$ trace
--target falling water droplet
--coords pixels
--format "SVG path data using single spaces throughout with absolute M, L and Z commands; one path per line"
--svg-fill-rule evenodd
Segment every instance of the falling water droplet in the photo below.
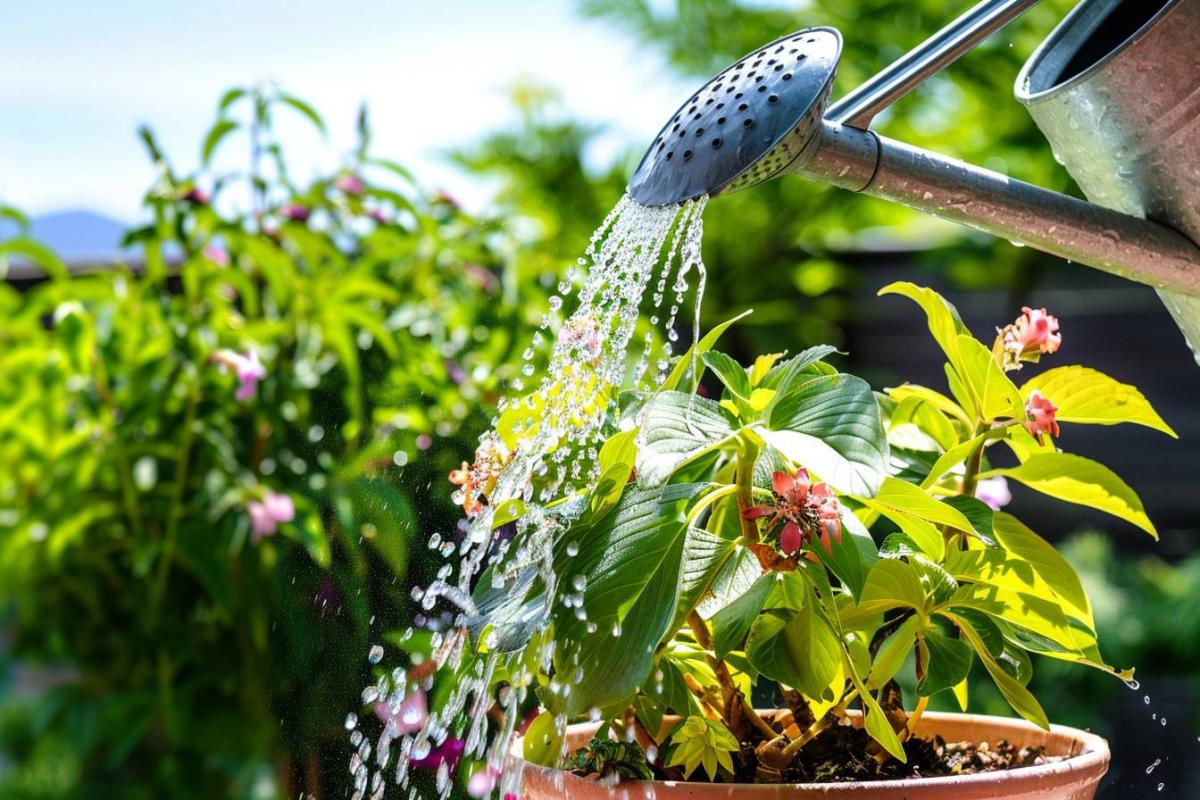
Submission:
M 368 654 L 368 661 L 372 664 L 377 664 L 381 662 L 385 651 L 381 645 L 376 644 L 371 647 Z
M 357 727 L 358 719 L 357 715 L 352 712 L 347 714 L 345 719 L 344 726 L 347 731 L 352 731 Z

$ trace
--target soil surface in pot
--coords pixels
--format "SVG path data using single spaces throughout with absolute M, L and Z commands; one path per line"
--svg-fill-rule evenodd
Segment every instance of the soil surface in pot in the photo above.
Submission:
M 912 735 L 902 743 L 907 757 L 905 762 L 879 755 L 880 749 L 862 728 L 845 718 L 832 724 L 787 759 L 772 751 L 766 736 L 757 732 L 742 743 L 741 752 L 733 754 L 735 783 L 780 784 L 878 781 L 967 774 L 1047 764 L 1064 760 L 1071 755 L 1049 755 L 1041 745 L 1017 746 L 1006 741 L 946 741 L 940 736 L 926 739 Z M 647 765 L 656 780 L 688 781 L 678 767 L 662 768 L 660 759 L 658 764 Z M 764 713 L 763 719 L 776 731 L 781 731 L 795 719 L 785 711 L 780 717 Z M 588 763 L 586 746 L 577 751 L 572 762 L 578 765 Z M 641 746 L 657 746 L 642 729 L 637 731 Z M 692 774 L 691 780 L 706 783 L 709 779 L 702 769 Z M 626 752 L 626 756 L 645 764 L 643 752 Z M 608 769 L 627 773 L 621 777 L 636 777 L 610 761 Z M 576 769 L 574 774 L 586 776 L 589 771 Z

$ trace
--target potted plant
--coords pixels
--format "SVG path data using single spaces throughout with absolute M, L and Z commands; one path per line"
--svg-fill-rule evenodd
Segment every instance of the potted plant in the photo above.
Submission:
M 1034 655 L 1076 662 L 1132 683 L 1132 673 L 1103 663 L 1088 597 L 1071 566 L 1046 540 L 1001 507 L 1007 479 L 1058 499 L 1108 512 L 1156 536 L 1137 494 L 1106 466 L 1056 447 L 1061 424 L 1139 424 L 1175 435 L 1138 390 L 1083 366 L 1056 367 L 1014 383 L 1021 367 L 1059 349 L 1058 320 L 1029 307 L 988 346 L 970 335 L 953 307 L 932 290 L 899 282 L 880 291 L 916 301 L 945 357 L 948 393 L 908 383 L 876 395 L 865 381 L 831 367 L 832 346 L 760 357 L 747 368 L 711 347 L 728 322 L 698 343 L 656 391 L 626 393 L 597 457 L 598 480 L 572 524 L 551 543 L 556 578 L 516 586 L 483 578 L 475 595 L 482 615 L 472 637 L 478 650 L 521 650 L 536 641 L 538 656 L 495 682 L 533 687 L 539 707 L 508 767 L 523 772 L 520 797 L 653 796 L 823 796 L 918 797 L 1091 797 L 1107 766 L 1107 747 L 1099 737 L 1053 726 L 1027 687 Z M 930 697 L 945 691 L 967 708 L 967 674 L 981 668 L 1024 721 L 925 712 Z M 525 609 L 549 596 L 549 626 L 531 626 Z M 695 393 L 705 368 L 723 385 L 713 400 Z M 751 698 L 770 698 L 775 710 L 759 711 Z M 904 705 L 902 682 L 915 700 Z

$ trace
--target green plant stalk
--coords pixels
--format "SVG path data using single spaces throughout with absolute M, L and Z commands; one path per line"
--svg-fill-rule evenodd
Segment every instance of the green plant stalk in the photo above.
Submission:
M 183 505 L 189 469 L 190 456 L 194 438 L 194 427 L 199 399 L 198 383 L 193 375 L 187 402 L 170 507 L 151 598 L 149 624 L 151 630 L 157 623 L 161 610 L 161 605 L 174 555 L 179 523 L 183 516 Z
M 749 546 L 759 543 L 759 534 L 757 524 L 754 520 L 747 518 L 746 514 L 753 505 L 753 474 L 754 466 L 761 451 L 761 447 L 747 436 L 743 435 L 738 437 L 738 448 L 736 470 L 737 502 L 744 543 Z
M 707 624 L 694 608 L 688 615 L 687 621 L 700 647 L 704 650 L 706 659 L 713 670 L 722 688 L 724 702 L 723 721 L 736 735 L 736 720 L 735 713 L 740 711 L 741 716 L 770 738 L 777 734 L 757 713 L 736 687 L 725 663 L 713 653 L 713 644 L 710 631 Z
M 132 478 L 132 470 L 120 436 L 117 431 L 118 417 L 108 380 L 103 358 L 98 352 L 92 352 L 92 358 L 97 392 L 108 417 L 111 440 L 110 444 L 117 464 L 123 506 L 135 535 L 140 536 L 145 530 L 137 502 L 137 497 Z

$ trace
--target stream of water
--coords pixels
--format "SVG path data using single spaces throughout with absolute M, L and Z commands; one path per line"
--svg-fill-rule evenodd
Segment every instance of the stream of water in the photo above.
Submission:
M 375 715 L 347 715 L 346 726 L 354 752 L 350 765 L 355 789 L 352 800 L 380 800 L 390 784 L 412 799 L 422 796 L 413 784 L 415 769 L 433 770 L 437 797 L 448 797 L 456 781 L 452 766 L 484 760 L 491 775 L 478 785 L 501 797 L 515 796 L 521 776 L 501 769 L 517 727 L 529 675 L 497 654 L 463 661 L 471 619 L 478 613 L 471 595 L 486 568 L 495 588 L 502 589 L 533 573 L 547 586 L 539 624 L 545 627 L 553 602 L 578 596 L 577 614 L 583 613 L 582 587 L 572 585 L 560 594 L 551 554 L 555 539 L 583 508 L 570 500 L 597 480 L 595 463 L 604 425 L 623 387 L 655 385 L 663 380 L 678 346 L 677 319 L 694 282 L 692 333 L 696 335 L 706 272 L 701 259 L 702 215 L 707 198 L 664 207 L 644 207 L 625 196 L 597 229 L 584 256 L 565 275 L 525 353 L 522 372 L 478 448 L 476 462 L 456 477 L 455 501 L 464 506 L 469 522 L 463 535 L 432 534 L 429 545 L 446 559 L 433 584 L 413 591 L 432 632 L 432 658 L 398 665 L 363 690 L 362 705 L 376 709 Z M 454 682 L 446 697 L 427 713 L 425 695 L 438 683 Z M 512 673 L 497 698 L 489 690 L 499 668 Z M 502 538 L 494 530 L 497 512 L 515 517 Z M 378 666 L 389 656 L 382 646 L 373 645 L 367 659 Z M 537 661 L 547 665 L 554 652 L 545 645 Z M 397 652 L 396 661 L 410 661 Z

